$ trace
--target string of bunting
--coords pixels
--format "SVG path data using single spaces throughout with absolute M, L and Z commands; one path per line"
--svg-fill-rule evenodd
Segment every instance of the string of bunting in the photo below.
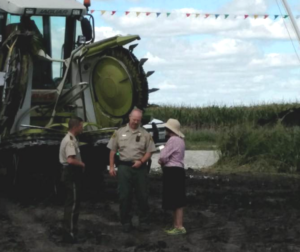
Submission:
M 172 15 L 176 15 L 180 14 L 186 16 L 187 18 L 192 17 L 199 18 L 203 17 L 204 18 L 212 18 L 219 19 L 223 18 L 226 19 L 230 17 L 237 18 L 241 18 L 245 19 L 250 18 L 259 19 L 257 18 L 268 19 L 273 19 L 275 20 L 280 18 L 285 19 L 289 17 L 289 15 L 277 15 L 259 14 L 261 15 L 256 14 L 252 15 L 248 14 L 243 15 L 221 14 L 196 13 L 182 13 L 160 12 L 145 12 L 129 11 L 99 10 L 90 10 L 91 15 L 95 12 L 101 12 L 101 15 L 109 15 L 113 16 L 117 13 L 122 13 L 126 16 L 130 15 L 128 14 L 133 14 L 137 17 L 142 16 L 140 15 L 149 16 L 154 16 L 158 18 L 158 17 L 163 16 L 169 17 Z M 296 19 L 300 19 L 300 15 L 296 15 Z

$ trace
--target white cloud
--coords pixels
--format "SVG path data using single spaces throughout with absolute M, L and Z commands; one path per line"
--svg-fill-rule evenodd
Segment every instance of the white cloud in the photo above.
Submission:
M 157 87 L 160 91 L 150 94 L 150 103 L 160 103 L 196 105 L 223 104 L 231 105 L 236 104 L 249 104 L 274 101 L 294 101 L 299 94 L 299 62 L 294 53 L 290 54 L 280 52 L 265 52 L 264 47 L 271 45 L 275 41 L 279 42 L 283 40 L 288 41 L 289 37 L 284 24 L 285 21 L 292 36 L 295 36 L 288 20 L 280 19 L 276 21 L 270 19 L 256 18 L 249 18 L 245 20 L 242 16 L 236 19 L 232 16 L 225 20 L 223 15 L 218 18 L 210 17 L 206 19 L 201 15 L 197 19 L 194 14 L 187 18 L 184 13 L 205 13 L 196 9 L 177 9 L 168 17 L 164 14 L 157 18 L 155 14 L 147 16 L 142 12 L 137 18 L 136 13 L 118 16 L 105 15 L 101 16 L 109 27 L 103 26 L 96 29 L 97 38 L 105 38 L 120 34 L 139 34 L 142 39 L 134 52 L 139 58 L 149 58 L 144 66 L 145 71 L 156 70 L 155 74 L 148 79 L 150 88 Z M 227 5 L 220 9 L 220 13 L 239 14 L 266 14 L 274 1 L 264 0 L 243 1 L 239 0 L 233 0 Z M 130 11 L 160 11 L 155 9 L 135 8 Z
M 112 27 L 95 27 L 95 34 L 96 40 L 99 40 L 112 37 L 118 35 L 122 34 L 120 33 L 122 32 L 114 30 Z
M 169 81 L 165 81 L 159 84 L 159 88 L 162 90 L 178 89 L 180 89 L 180 86 L 177 86 L 168 82 Z
M 213 15 L 205 19 L 202 13 L 197 19 L 194 14 L 187 18 L 185 13 L 200 13 L 200 10 L 192 9 L 181 9 L 173 10 L 171 15 L 168 18 L 164 12 L 158 19 L 154 12 L 149 16 L 144 15 L 146 11 L 158 11 L 154 9 L 134 8 L 129 10 L 133 12 L 128 15 L 115 16 L 109 15 L 109 13 L 103 15 L 102 18 L 111 26 L 125 34 L 139 34 L 143 37 L 164 37 L 175 36 L 198 35 L 208 34 L 213 35 L 217 35 L 238 38 L 273 39 L 289 39 L 289 36 L 285 26 L 286 25 L 293 38 L 295 38 L 295 34 L 292 26 L 289 20 L 284 20 L 280 18 L 276 21 L 270 18 L 264 19 L 262 15 L 256 19 L 250 17 L 245 20 L 243 16 L 239 16 L 236 20 L 233 14 L 225 20 L 224 15 L 220 16 L 217 20 Z M 136 11 L 142 12 L 137 18 Z
M 288 99 L 295 96 L 298 88 L 294 81 L 297 77 L 297 73 L 290 73 L 289 69 L 299 69 L 299 62 L 295 55 L 285 54 L 264 53 L 256 48 L 256 46 L 250 42 L 237 39 L 216 39 L 213 41 L 202 41 L 188 42 L 184 40 L 180 41 L 171 38 L 169 39 L 159 39 L 159 47 L 156 40 L 150 42 L 147 40 L 144 45 L 141 42 L 141 48 L 149 50 L 143 57 L 150 55 L 158 55 L 159 61 L 153 62 L 149 57 L 149 63 L 145 65 L 146 70 L 156 70 L 156 74 L 149 78 L 149 83 L 150 87 L 157 87 L 162 89 L 158 92 L 150 95 L 150 103 L 168 103 L 175 104 L 175 101 L 181 103 L 202 105 L 214 103 L 217 104 L 239 104 L 241 100 L 245 104 L 251 104 L 255 102 L 267 102 L 270 100 L 282 101 L 283 98 Z M 274 95 L 270 90 L 276 90 L 281 95 Z M 210 52 L 214 52 L 214 54 L 210 57 Z
M 154 55 L 149 52 L 147 52 L 147 55 L 146 53 L 145 58 L 147 58 L 153 65 L 164 64 L 166 63 L 166 60 L 158 56 Z
M 288 55 L 276 53 L 269 53 L 271 54 L 267 54 L 262 58 L 254 58 L 250 61 L 249 66 L 253 66 L 257 68 L 258 67 L 262 68 L 271 67 L 295 67 L 300 66 L 298 59 L 294 56 L 296 55 Z

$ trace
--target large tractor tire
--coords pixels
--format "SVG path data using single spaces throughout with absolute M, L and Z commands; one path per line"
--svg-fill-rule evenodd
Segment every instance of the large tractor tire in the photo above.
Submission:
M 143 110 L 147 107 L 148 101 L 148 84 L 146 75 L 140 62 L 131 51 L 121 47 L 107 49 L 102 55 L 94 67 L 92 80 L 95 100 L 101 111 L 109 117 L 114 118 L 126 118 L 132 109 L 136 107 Z

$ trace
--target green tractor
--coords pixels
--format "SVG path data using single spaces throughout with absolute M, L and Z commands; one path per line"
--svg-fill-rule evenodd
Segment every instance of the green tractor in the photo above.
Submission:
M 113 131 L 125 122 L 134 106 L 143 110 L 148 106 L 148 96 L 149 92 L 147 79 L 153 72 L 144 73 L 143 66 L 147 59 L 138 60 L 132 52 L 138 44 L 131 44 L 126 50 L 123 46 L 139 39 L 139 36 L 117 36 L 95 42 L 94 17 L 87 12 L 91 1 L 84 1 L 84 5 L 74 0 L 0 0 L 0 165 L 1 171 L 5 174 L 6 182 L 11 185 L 18 185 L 19 189 L 24 190 L 30 188 L 35 191 L 41 187 L 54 188 L 59 177 L 58 151 L 61 140 L 66 132 L 69 118 L 75 115 L 85 119 L 84 132 L 80 137 L 80 142 L 84 143 L 81 149 L 83 158 L 87 165 L 86 176 L 87 185 L 99 184 L 103 172 L 108 162 L 108 151 L 106 145 Z

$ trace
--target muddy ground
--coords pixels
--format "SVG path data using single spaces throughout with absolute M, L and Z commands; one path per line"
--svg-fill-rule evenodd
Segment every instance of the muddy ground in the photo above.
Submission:
M 86 252 L 107 251 L 111 252 L 130 251 L 138 252 L 155 251 L 159 252 L 176 251 L 216 251 L 268 251 L 275 252 L 300 251 L 300 215 L 299 192 L 300 178 L 281 176 L 228 175 L 216 174 L 212 176 L 189 170 L 186 177 L 188 198 L 188 205 L 185 211 L 184 224 L 188 232 L 186 235 L 178 237 L 167 236 L 162 230 L 171 220 L 171 213 L 164 213 L 161 209 L 161 182 L 160 175 L 151 175 L 150 184 L 151 230 L 145 233 L 141 233 L 136 230 L 129 234 L 122 233 L 118 217 L 118 203 L 116 189 L 116 180 L 105 175 L 105 191 L 100 195 L 91 197 L 87 194 L 84 195 L 79 223 L 79 243 L 74 245 L 65 244 L 61 240 L 62 231 L 61 224 L 63 207 L 61 198 L 52 193 L 44 197 L 31 197 L 18 199 L 10 195 L 2 189 L 0 201 L 0 252 L 53 252 L 70 251 Z

